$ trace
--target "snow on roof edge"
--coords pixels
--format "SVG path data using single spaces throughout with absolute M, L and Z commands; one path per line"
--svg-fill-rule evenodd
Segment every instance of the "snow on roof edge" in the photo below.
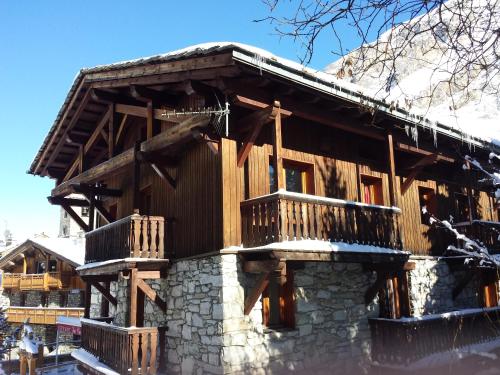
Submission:
M 233 49 L 237 49 L 244 53 L 251 55 L 252 61 L 252 65 L 261 69 L 264 62 L 273 62 L 289 69 L 297 71 L 305 75 L 310 75 L 312 79 L 315 79 L 331 85 L 337 86 L 337 90 L 342 91 L 348 90 L 363 100 L 371 101 L 375 105 L 381 105 L 389 107 L 386 103 L 383 103 L 370 96 L 362 93 L 362 87 L 357 85 L 340 80 L 333 75 L 322 71 L 305 66 L 297 62 L 277 56 L 266 50 L 246 44 L 235 42 L 210 42 L 195 45 L 164 53 L 136 59 L 122 61 L 110 64 L 98 65 L 94 67 L 81 69 L 75 77 L 64 102 L 60 109 L 52 126 L 49 130 L 27 173 L 34 174 L 42 160 L 39 160 L 53 134 L 58 129 L 58 124 L 77 88 L 83 82 L 83 77 L 87 74 L 103 71 L 110 70 L 162 61 L 168 61 L 192 56 L 209 54 Z M 491 141 L 485 140 L 469 134 L 470 137 L 479 141 L 478 145 L 487 148 L 500 146 Z M 458 136 L 467 136 L 451 126 L 437 122 L 438 126 L 449 131 L 456 132 Z M 408 118 L 402 119 L 417 124 L 421 122 L 434 123 L 425 118 L 421 117 L 416 121 Z M 397 110 L 407 117 L 411 114 L 399 107 Z M 389 115 L 393 112 L 388 111 Z

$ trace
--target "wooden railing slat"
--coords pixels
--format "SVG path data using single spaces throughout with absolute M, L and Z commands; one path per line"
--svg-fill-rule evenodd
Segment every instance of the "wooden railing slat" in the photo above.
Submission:
M 310 239 L 356 243 L 398 249 L 402 248 L 401 232 L 398 217 L 400 210 L 381 206 L 365 205 L 346 202 L 342 204 L 338 200 L 320 199 L 313 199 L 309 196 L 302 197 L 297 194 L 290 195 L 282 194 L 273 194 L 241 202 L 242 228 L 242 242 L 245 247 L 255 247 L 274 242 Z

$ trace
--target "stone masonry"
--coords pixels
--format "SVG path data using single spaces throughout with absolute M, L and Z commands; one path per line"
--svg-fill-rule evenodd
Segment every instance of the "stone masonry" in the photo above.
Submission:
M 464 275 L 464 271 L 458 272 L 451 272 L 446 262 L 436 257 L 424 256 L 415 256 L 410 260 L 416 263 L 416 269 L 409 272 L 410 295 L 410 299 L 413 315 L 417 316 L 447 312 L 460 309 L 480 307 L 478 294 L 479 290 L 478 280 L 475 277 L 453 301 L 452 295 L 453 289 Z
M 175 262 L 170 268 L 166 279 L 148 281 L 150 285 L 167 301 L 167 314 L 163 314 L 157 306 L 147 299 L 145 306 L 145 326 L 168 326 L 167 337 L 167 373 L 197 374 L 250 373 L 285 373 L 315 368 L 318 373 L 343 373 L 366 366 L 370 349 L 370 334 L 367 317 L 378 317 L 378 305 L 375 301 L 367 307 L 364 302 L 364 292 L 375 281 L 375 275 L 370 272 L 364 272 L 360 264 L 306 263 L 304 270 L 295 270 L 296 328 L 292 330 L 270 331 L 262 325 L 262 308 L 259 300 L 249 316 L 244 316 L 243 311 L 245 292 L 253 286 L 254 278 L 243 273 L 236 254 L 226 254 Z M 115 324 L 124 326 L 123 312 L 128 296 L 127 280 L 120 280 L 118 289 L 112 289 L 112 293 L 117 296 L 119 308 L 115 312 Z M 100 298 L 95 290 L 92 300 L 92 316 L 96 316 L 100 306 Z M 335 363 L 335 372 L 328 365 Z

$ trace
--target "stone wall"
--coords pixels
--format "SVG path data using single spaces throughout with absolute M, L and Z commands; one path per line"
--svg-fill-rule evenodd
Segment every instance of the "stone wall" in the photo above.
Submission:
M 118 301 L 116 308 L 111 302 L 109 305 L 109 316 L 113 316 L 113 323 L 120 326 L 126 326 L 128 319 L 128 286 L 126 279 L 120 279 L 119 281 L 110 283 L 110 292 Z M 102 295 L 98 290 L 91 286 L 91 295 L 90 318 L 101 317 L 101 302 L 104 297 Z
M 76 290 L 71 290 L 68 292 L 67 303 L 67 307 L 84 307 L 84 294 L 82 291 L 75 289 Z
M 267 330 L 262 324 L 262 306 L 259 300 L 248 317 L 243 314 L 244 299 L 254 282 L 254 278 L 243 273 L 236 254 L 227 254 L 175 262 L 170 268 L 166 279 L 147 281 L 167 302 L 167 314 L 163 314 L 157 306 L 146 298 L 145 309 L 145 326 L 168 326 L 167 337 L 167 373 L 199 374 L 204 373 L 220 374 L 225 373 L 284 373 L 314 368 L 322 369 L 328 373 L 342 373 L 366 366 L 370 345 L 370 335 L 367 316 L 378 316 L 378 306 L 375 302 L 366 308 L 364 301 L 364 292 L 375 281 L 375 275 L 370 272 L 364 272 L 359 264 L 307 263 L 304 269 L 295 271 L 296 329 L 275 331 Z M 118 296 L 119 306 L 128 299 L 127 280 L 122 280 L 113 294 Z M 93 291 L 91 311 L 94 317 L 100 306 L 100 298 L 97 291 Z M 124 321 L 119 311 L 115 316 L 115 324 L 122 325 Z M 336 372 L 332 372 L 332 362 Z
M 416 269 L 409 272 L 409 282 L 410 298 L 413 315 L 418 316 L 429 314 L 448 312 L 459 309 L 480 307 L 478 294 L 479 288 L 479 283 L 477 278 L 472 279 L 454 301 L 451 295 L 454 288 L 464 275 L 464 271 L 456 271 L 452 272 L 446 262 L 435 257 L 419 257 L 415 256 L 410 260 L 416 263 Z
M 37 291 L 28 291 L 27 293 L 26 291 L 25 306 L 28 307 L 35 307 L 42 306 L 42 293 L 41 293 Z

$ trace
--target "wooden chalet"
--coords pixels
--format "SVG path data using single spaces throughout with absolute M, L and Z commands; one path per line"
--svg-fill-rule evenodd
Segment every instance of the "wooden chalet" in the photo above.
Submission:
M 387 103 L 375 101 L 337 79 L 241 44 L 215 43 L 148 58 L 81 70 L 72 86 L 66 100 L 30 168 L 28 173 L 52 178 L 57 182 L 48 199 L 52 204 L 61 205 L 86 232 L 85 265 L 77 269 L 86 286 L 85 318 L 90 318 L 92 289 L 102 293 L 101 318 L 108 318 L 110 307 L 120 306 L 119 296 L 110 285 L 123 282 L 127 284 L 126 323 L 110 326 L 100 319 L 83 321 L 83 348 L 118 373 L 155 373 L 158 363 L 168 362 L 164 336 L 176 327 L 144 327 L 148 317 L 145 307 L 148 303 L 168 316 L 172 291 L 151 287 L 155 280 L 168 279 L 173 265 L 208 257 L 235 256 L 245 277 L 255 281 L 245 291 L 244 315 L 251 315 L 255 306 L 261 306 L 264 327 L 286 326 L 294 328 L 299 312 L 297 292 L 302 270 L 308 271 L 309 263 L 345 263 L 362 265 L 362 272 L 377 274 L 366 290 L 357 291 L 368 306 L 379 295 L 380 317 L 371 317 L 373 343 L 381 345 L 379 325 L 390 324 L 392 332 L 408 327 L 396 318 L 413 315 L 408 289 L 408 273 L 417 268 L 419 260 L 443 255 L 447 246 L 457 241 L 447 233 L 428 225 L 420 211 L 424 204 L 432 214 L 447 219 L 453 214 L 456 229 L 480 239 L 493 251 L 500 250 L 496 228 L 499 214 L 488 191 L 478 183 L 473 170 L 463 170 L 463 156 L 472 150 L 476 158 L 486 158 L 490 145 L 440 124 L 433 125 Z M 478 280 L 478 308 L 498 305 L 498 279 L 494 271 L 479 269 L 467 270 Z M 25 257 L 13 258 L 11 272 L 30 273 Z M 451 272 L 464 273 L 463 258 L 457 257 L 447 259 Z M 89 207 L 89 224 L 81 222 L 73 207 Z M 458 296 L 472 278 L 467 275 L 449 290 Z M 438 344 L 430 349 L 423 346 L 414 349 L 422 356 L 433 350 L 446 350 L 448 344 Z M 418 144 L 408 134 L 408 129 L 418 129 Z M 171 366 L 190 370 L 187 359 Z M 214 366 L 225 367 L 222 353 Z M 67 198 L 74 193 L 82 194 L 86 199 Z M 44 279 L 41 288 L 51 288 L 50 281 Z M 480 309 L 475 318 L 483 319 Z
M 6 314 L 8 323 L 22 323 L 28 320 L 33 324 L 50 325 L 55 325 L 58 316 L 73 317 L 83 317 L 83 303 L 82 293 L 85 289 L 85 284 L 74 269 L 82 264 L 83 246 L 75 246 L 72 239 L 55 238 L 57 239 L 42 238 L 40 239 L 30 239 L 10 249 L 0 259 L 2 298 L 8 299 Z

